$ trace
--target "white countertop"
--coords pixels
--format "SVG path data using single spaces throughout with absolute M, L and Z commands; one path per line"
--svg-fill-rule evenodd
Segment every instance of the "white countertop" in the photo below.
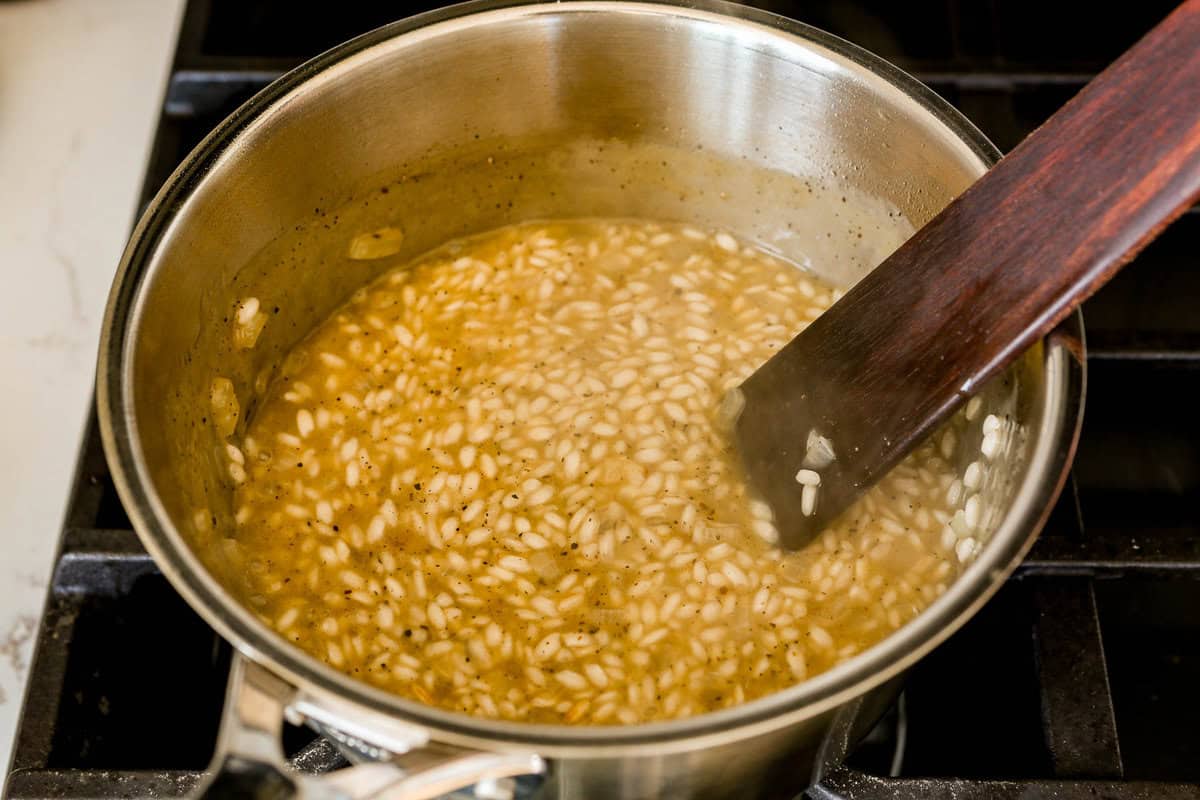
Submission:
M 184 0 L 20 0 L 0 3 L 0 283 L 0 361 L 5 377 L 0 403 L 0 515 L 0 767 L 6 770 L 33 647 L 93 385 L 95 352 L 106 295 L 132 223 Z

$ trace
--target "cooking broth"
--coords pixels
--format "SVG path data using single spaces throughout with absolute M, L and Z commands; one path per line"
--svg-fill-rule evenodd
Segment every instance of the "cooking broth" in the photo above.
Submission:
M 837 299 L 836 288 L 723 232 L 641 221 L 591 220 L 520 224 L 452 243 L 382 276 L 363 289 L 292 351 L 241 440 L 228 447 L 236 493 L 237 547 L 247 566 L 237 591 L 280 635 L 341 671 L 423 703 L 485 717 L 547 723 L 626 724 L 687 716 L 727 707 L 786 688 L 853 656 L 905 623 L 942 593 L 958 571 L 954 539 L 945 536 L 955 475 L 934 443 L 923 446 L 805 550 L 782 552 L 767 509 L 749 497 L 722 424 L 721 398 Z

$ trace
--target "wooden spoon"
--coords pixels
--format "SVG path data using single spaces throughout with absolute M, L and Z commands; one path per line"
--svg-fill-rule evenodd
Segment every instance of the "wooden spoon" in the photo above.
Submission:
M 735 424 L 735 438 L 751 482 L 771 506 L 784 548 L 803 546 L 932 432 L 938 424 L 1078 306 L 1200 196 L 1200 0 L 1188 0 L 1176 10 L 740 386 L 745 404 Z

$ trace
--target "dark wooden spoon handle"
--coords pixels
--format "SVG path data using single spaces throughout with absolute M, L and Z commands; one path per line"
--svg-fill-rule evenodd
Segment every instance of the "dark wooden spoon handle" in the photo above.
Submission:
M 1185 2 L 996 166 L 900 248 L 746 382 L 747 410 L 738 426 L 765 427 L 770 437 L 803 437 L 807 426 L 817 427 L 834 442 L 841 473 L 822 482 L 818 513 L 780 525 L 786 543 L 794 546 L 825 525 L 971 395 L 1089 297 L 1200 194 L 1200 0 Z M 760 462 L 742 446 L 753 481 L 791 481 L 797 465 Z M 787 385 L 804 387 L 804 396 L 770 409 L 755 406 L 755 395 L 777 394 Z M 757 440 L 748 429 L 738 434 L 741 441 Z

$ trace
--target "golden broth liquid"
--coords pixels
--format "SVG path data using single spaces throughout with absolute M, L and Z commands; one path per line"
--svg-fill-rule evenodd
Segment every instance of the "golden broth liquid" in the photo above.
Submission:
M 957 562 L 938 536 L 953 513 L 945 498 L 955 476 L 932 445 L 920 449 L 806 550 L 781 553 L 766 509 L 749 498 L 721 423 L 721 398 L 836 300 L 833 287 L 726 234 L 636 220 L 525 223 L 452 244 L 390 272 L 362 290 L 295 349 L 235 450 L 237 540 L 249 565 L 242 590 L 266 621 L 290 641 L 338 669 L 402 696 L 476 716 L 545 723 L 626 724 L 687 716 L 727 707 L 786 688 L 862 651 L 925 608 L 953 580 Z

